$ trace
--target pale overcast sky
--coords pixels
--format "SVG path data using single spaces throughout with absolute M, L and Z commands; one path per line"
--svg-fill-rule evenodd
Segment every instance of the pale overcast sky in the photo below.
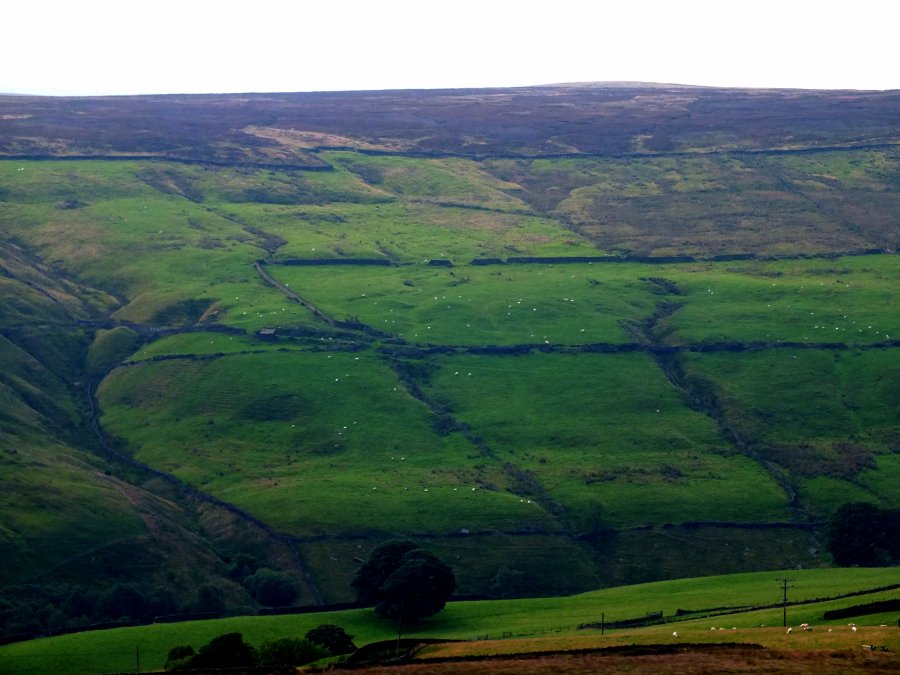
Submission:
M 894 0 L 548 0 L 544 3 L 530 0 L 260 0 L 241 2 L 222 0 L 8 0 L 0 12 L 0 92 L 68 95 L 492 87 L 599 81 L 642 81 L 717 86 L 814 88 L 900 89 L 900 4 Z

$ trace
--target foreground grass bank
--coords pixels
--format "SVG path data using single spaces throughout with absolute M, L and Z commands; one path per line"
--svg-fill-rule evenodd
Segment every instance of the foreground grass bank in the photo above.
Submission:
M 471 640 L 472 649 L 458 648 L 470 654 L 510 653 L 627 644 L 649 644 L 672 639 L 673 625 L 607 631 L 603 637 L 578 629 L 578 625 L 600 621 L 618 621 L 660 611 L 667 617 L 674 617 L 677 610 L 771 605 L 781 600 L 780 578 L 791 578 L 790 602 L 827 598 L 900 584 L 900 568 L 875 569 L 827 569 L 756 573 L 680 580 L 605 589 L 569 597 L 451 603 L 441 614 L 409 630 L 409 636 Z M 39 673 L 62 672 L 87 675 L 134 670 L 139 651 L 142 669 L 162 668 L 168 649 L 179 644 L 203 645 L 217 635 L 238 630 L 254 646 L 279 637 L 300 636 L 321 623 L 336 623 L 355 636 L 356 645 L 389 638 L 397 631 L 393 623 L 376 618 L 371 609 L 283 616 L 243 617 L 137 627 L 74 634 L 0 646 L 0 673 Z M 749 628 L 755 631 L 753 641 L 761 642 L 757 634 L 764 623 L 775 642 L 782 616 L 780 607 L 680 622 L 673 628 L 693 641 L 739 640 Z M 788 607 L 788 623 L 795 626 L 804 621 L 822 626 L 823 611 L 886 599 L 900 599 L 900 588 Z M 878 632 L 879 645 L 888 642 L 898 649 L 897 636 L 879 628 L 881 624 L 897 625 L 895 615 L 870 615 L 851 619 L 863 630 Z M 838 626 L 846 627 L 848 620 L 825 622 L 836 627 L 831 635 L 824 626 L 809 648 L 838 648 Z M 727 630 L 713 635 L 710 626 L 727 626 Z

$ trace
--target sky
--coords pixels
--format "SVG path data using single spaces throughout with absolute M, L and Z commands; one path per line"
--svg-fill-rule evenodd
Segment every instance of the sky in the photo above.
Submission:
M 83 95 L 418 89 L 523 86 L 558 83 L 632 81 L 732 87 L 830 89 L 900 89 L 897 30 L 900 6 L 895 0 L 545 0 L 250 0 L 13 0 L 3 5 L 0 33 L 0 92 L 51 95 Z

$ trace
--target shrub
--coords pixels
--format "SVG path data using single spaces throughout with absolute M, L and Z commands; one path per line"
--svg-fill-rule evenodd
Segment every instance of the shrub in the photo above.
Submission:
M 195 650 L 190 645 L 183 645 L 171 648 L 168 653 L 166 662 L 164 667 L 166 671 L 178 670 L 187 667 L 190 661 L 195 654 Z
M 196 655 L 192 657 L 186 665 L 190 668 L 226 668 L 249 667 L 255 666 L 257 662 L 256 650 L 250 645 L 244 642 L 242 633 L 230 633 L 216 637 L 207 644 L 200 648 Z
M 352 635 L 347 634 L 345 630 L 339 626 L 332 624 L 323 624 L 307 632 L 305 638 L 311 642 L 325 649 L 333 656 L 355 652 L 357 648 L 352 639 Z
M 258 662 L 260 666 L 274 667 L 283 666 L 294 666 L 303 665 L 320 659 L 329 656 L 327 650 L 307 639 L 283 638 L 262 644 L 258 652 Z
M 244 586 L 255 600 L 264 606 L 289 606 L 299 592 L 292 578 L 286 574 L 267 568 L 261 568 L 244 580 Z

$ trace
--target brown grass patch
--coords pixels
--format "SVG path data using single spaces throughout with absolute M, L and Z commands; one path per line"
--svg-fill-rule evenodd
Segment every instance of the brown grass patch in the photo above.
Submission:
M 410 143 L 393 142 L 380 144 L 376 144 L 357 138 L 331 133 L 250 125 L 241 129 L 245 133 L 270 140 L 293 149 L 330 148 L 347 148 L 377 150 L 403 150 L 410 146 Z
M 526 675 L 536 673 L 547 673 L 577 675 L 593 673 L 672 673 L 697 675 L 716 673 L 878 673 L 900 672 L 900 658 L 890 653 L 841 650 L 798 650 L 784 651 L 735 646 L 714 649 L 690 648 L 675 653 L 647 654 L 593 653 L 545 655 L 532 657 L 494 658 L 438 663 L 416 663 L 365 668 L 362 672 L 373 675 L 392 673 L 404 675 L 437 675 L 478 672 L 502 675 Z

